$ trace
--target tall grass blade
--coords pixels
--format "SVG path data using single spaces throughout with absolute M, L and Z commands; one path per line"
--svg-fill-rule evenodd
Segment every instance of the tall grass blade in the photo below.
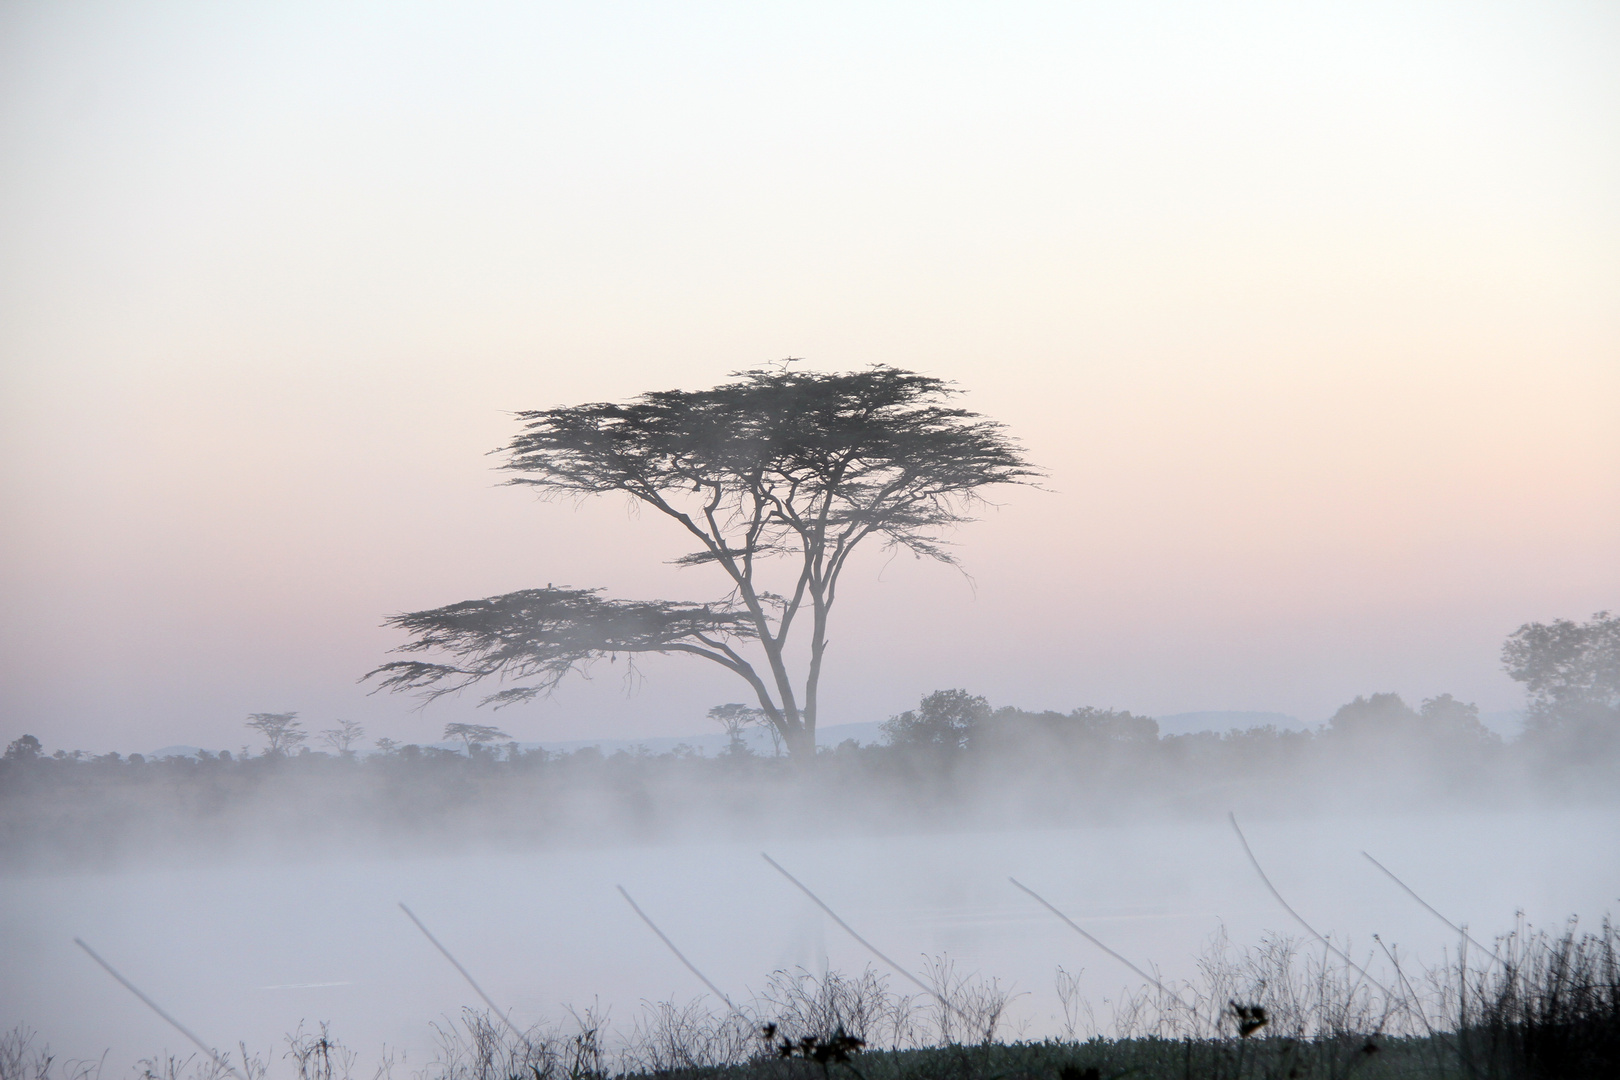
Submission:
M 218 1067 L 241 1080 L 246 1079 L 220 1055 L 124 977 L 80 938 L 74 937 L 73 941 L 110 975 L 170 1025 L 196 1045 L 215 1062 Z
M 859 934 L 806 886 L 767 854 L 761 851 L 762 858 L 810 899 L 856 941 L 886 965 L 903 976 L 937 1001 L 946 1009 L 971 1022 L 972 1018 L 941 994 L 937 987 L 931 986 L 884 954 Z
M 399 902 L 399 907 L 424 935 L 458 971 L 494 1014 L 498 1015 L 519 1040 L 524 1040 L 525 1036 L 510 1019 L 491 999 L 476 982 L 470 974 L 438 940 L 421 921 L 403 902 Z
M 1133 972 L 1171 998 L 1181 1001 L 1180 997 L 1156 979 L 1122 955 L 1106 945 L 1082 928 L 1061 911 L 1033 890 L 1016 879 L 1009 877 L 1010 883 L 1034 899 L 1071 928 L 1092 944 L 1127 967 Z
M 712 992 L 724 1002 L 734 1015 L 744 1020 L 747 1024 L 752 1025 L 753 1021 L 739 1010 L 733 1003 L 730 998 L 711 981 L 685 956 L 673 942 L 651 919 L 633 899 L 622 885 L 616 885 L 617 889 L 636 914 L 655 934 L 678 960 Z
M 1289 915 L 1315 939 L 1380 990 L 1388 1000 L 1394 1000 L 1397 996 L 1324 936 L 1314 929 L 1283 897 L 1265 873 L 1236 820 L 1234 813 L 1228 812 L 1229 820 L 1240 841 L 1249 861 L 1269 891 Z
M 1486 948 L 1468 934 L 1466 929 L 1452 922 L 1425 901 L 1390 870 L 1364 850 L 1360 853 L 1379 870 L 1388 877 L 1420 905 L 1461 937 L 1483 953 L 1490 956 L 1495 960 L 1501 962 L 1493 951 Z

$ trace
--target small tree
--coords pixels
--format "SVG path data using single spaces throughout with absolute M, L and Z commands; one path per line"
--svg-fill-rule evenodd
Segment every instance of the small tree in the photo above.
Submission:
M 976 731 L 992 714 L 986 699 L 962 689 L 936 691 L 922 698 L 918 708 L 892 717 L 882 725 L 881 731 L 889 743 L 898 747 L 955 750 L 966 748 Z
M 269 754 L 279 756 L 284 755 L 305 741 L 307 736 L 297 718 L 298 712 L 250 714 L 245 725 L 257 731 L 267 740 Z
M 1529 695 L 1526 732 L 1543 735 L 1557 730 L 1620 733 L 1620 617 L 1601 610 L 1584 624 L 1562 619 L 1547 624 L 1527 622 L 1506 639 L 1502 652 L 1503 667 L 1512 678 L 1524 684 Z
M 1410 708 L 1396 692 L 1373 693 L 1370 697 L 1359 695 L 1350 702 L 1340 707 L 1328 721 L 1328 732 L 1335 737 L 1372 741 L 1411 735 L 1421 730 L 1419 714 Z
M 1499 737 L 1479 720 L 1479 709 L 1476 704 L 1459 701 L 1449 693 L 1422 700 L 1419 714 L 1432 733 L 1444 736 L 1487 741 L 1499 741 Z
M 411 635 L 401 652 L 437 655 L 438 659 L 394 661 L 374 670 L 381 687 L 436 696 L 494 677 L 518 682 L 483 699 L 496 707 L 550 692 L 562 678 L 601 657 L 680 653 L 713 662 L 747 682 L 766 717 L 796 757 L 814 756 L 820 684 L 840 578 L 853 552 L 868 540 L 952 564 L 945 534 L 966 520 L 987 485 L 1029 483 L 1037 474 L 998 424 L 946 403 L 955 391 L 943 380 L 886 366 L 835 375 L 794 370 L 784 363 L 779 369 L 745 371 L 711 390 L 651 392 L 627 403 L 598 403 L 519 413 L 523 431 L 505 448 L 510 481 L 553 497 L 626 496 L 671 522 L 697 545 L 678 565 L 717 570 L 724 592 L 709 602 L 611 600 L 596 590 L 549 586 L 389 617 L 386 623 Z M 789 653 L 791 632 L 808 619 L 802 653 Z
M 351 755 L 353 745 L 364 736 L 364 727 L 357 722 L 346 720 L 338 720 L 336 728 L 326 730 L 321 733 L 322 742 L 345 757 Z
M 42 745 L 36 737 L 30 734 L 25 734 L 9 744 L 4 753 L 4 760 L 31 761 L 40 757 L 42 753 Z
M 724 753 L 730 756 L 746 756 L 752 753 L 746 742 L 745 734 L 748 727 L 763 723 L 772 734 L 776 747 L 776 752 L 780 754 L 780 740 L 774 729 L 769 726 L 763 710 L 738 703 L 730 703 L 709 708 L 707 718 L 720 724 L 729 738 Z
M 446 726 L 443 735 L 444 740 L 458 739 L 464 742 L 464 749 L 468 756 L 472 756 L 474 746 L 481 746 L 499 739 L 511 739 L 508 734 L 493 726 L 461 723 L 451 723 Z

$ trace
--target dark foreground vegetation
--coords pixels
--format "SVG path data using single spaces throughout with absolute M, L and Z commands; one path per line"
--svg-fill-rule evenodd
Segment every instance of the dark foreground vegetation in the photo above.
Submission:
M 1456 1078 L 1460 1080 L 1609 1080 L 1620 1075 L 1620 936 L 1607 921 L 1597 932 L 1518 930 L 1499 939 L 1490 954 L 1461 942 L 1456 958 L 1435 970 L 1409 970 L 1384 946 L 1356 960 L 1330 946 L 1275 938 L 1240 950 L 1217 938 L 1203 959 L 1198 984 L 1148 987 L 1116 998 L 1104 1033 L 1089 1005 L 1075 996 L 1076 980 L 1060 969 L 1056 979 L 1066 1018 L 1062 1035 L 1037 1042 L 1005 1037 L 1008 994 L 993 981 L 957 976 L 949 963 L 937 962 L 921 981 L 932 990 L 902 996 L 870 969 L 857 977 L 777 972 L 751 1002 L 730 1005 L 703 998 L 685 1005 L 646 1003 L 625 1031 L 596 1010 L 573 1011 L 567 1024 L 521 1029 L 506 1016 L 471 1010 L 436 1027 L 438 1048 L 431 1061 L 413 1064 L 385 1051 L 379 1061 L 364 1062 L 323 1025 L 290 1034 L 280 1052 L 151 1057 L 139 1065 L 138 1080 L 263 1080 L 268 1072 L 310 1080 L 541 1080 L 613 1077 L 902 1080 L 927 1078 L 1065 1080 L 1230 1078 Z M 58 1063 L 20 1028 L 0 1041 L 0 1080 L 100 1080 L 96 1063 Z

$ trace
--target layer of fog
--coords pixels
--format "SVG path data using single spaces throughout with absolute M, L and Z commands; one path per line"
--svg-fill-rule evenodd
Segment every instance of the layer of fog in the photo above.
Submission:
M 636 918 L 613 889 L 622 883 L 714 982 L 741 997 L 779 968 L 858 970 L 875 961 L 759 859 L 762 845 L 890 956 L 920 972 L 925 957 L 942 954 L 1015 990 L 1009 1034 L 1046 1035 L 1061 1029 L 1054 970 L 1084 968 L 1083 987 L 1103 1018 L 1106 996 L 1139 981 L 1007 884 L 1009 874 L 1034 887 L 1122 954 L 1171 978 L 1192 977 L 1198 954 L 1220 927 L 1243 944 L 1271 931 L 1300 934 L 1251 870 L 1223 816 L 1057 828 L 645 845 L 304 861 L 238 860 L 219 865 L 12 876 L 0 883 L 1 1017 L 34 1026 L 58 1054 L 94 1057 L 109 1048 L 109 1074 L 161 1049 L 190 1052 L 184 1041 L 73 946 L 79 935 L 182 1021 L 222 1048 L 239 1040 L 279 1061 L 281 1038 L 301 1022 L 331 1021 L 334 1033 L 369 1056 L 388 1043 L 418 1068 L 431 1057 L 431 1021 L 457 1015 L 475 996 L 395 906 L 405 900 L 520 1024 L 561 1017 L 566 1006 L 601 1002 L 626 1027 L 644 1001 L 689 1000 L 705 991 Z M 1483 937 L 1512 926 L 1516 914 L 1550 927 L 1575 914 L 1594 921 L 1612 908 L 1620 872 L 1620 806 L 1593 805 L 1535 812 L 1443 811 L 1247 821 L 1253 848 L 1284 895 L 1319 928 L 1370 951 L 1374 932 L 1419 963 L 1440 962 L 1456 936 L 1380 875 L 1359 853 L 1370 851 L 1443 912 Z

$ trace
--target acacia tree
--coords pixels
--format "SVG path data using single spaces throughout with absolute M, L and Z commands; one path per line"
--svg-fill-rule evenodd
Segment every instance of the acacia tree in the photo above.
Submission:
M 351 755 L 353 746 L 364 734 L 364 727 L 357 722 L 341 719 L 336 721 L 338 726 L 332 729 L 324 730 L 321 734 L 321 741 L 345 757 Z
M 624 494 L 665 517 L 696 543 L 676 564 L 717 570 L 724 592 L 711 602 L 608 600 L 599 590 L 549 586 L 389 617 L 386 623 L 411 635 L 399 652 L 435 655 L 387 663 L 371 672 L 384 688 L 442 695 L 490 678 L 513 682 L 482 700 L 497 707 L 534 698 L 599 657 L 651 653 L 694 655 L 719 665 L 747 682 L 769 722 L 796 757 L 814 754 L 819 686 L 840 579 L 854 550 L 869 541 L 954 565 L 945 534 L 970 518 L 983 487 L 1030 482 L 1039 475 L 999 424 L 948 403 L 957 391 L 941 379 L 882 365 L 849 373 L 813 373 L 784 366 L 741 372 L 713 390 L 651 392 L 624 403 L 598 403 L 519 413 L 521 431 L 503 450 L 510 483 L 561 498 Z
M 445 727 L 443 735 L 444 740 L 458 739 L 463 741 L 466 754 L 471 758 L 473 745 L 481 746 L 499 739 L 511 739 L 510 735 L 493 726 L 462 723 L 450 723 Z
M 254 713 L 249 715 L 245 725 L 259 732 L 267 741 L 269 754 L 277 756 L 285 755 L 306 740 L 308 734 L 303 731 L 296 712 L 280 713 Z

